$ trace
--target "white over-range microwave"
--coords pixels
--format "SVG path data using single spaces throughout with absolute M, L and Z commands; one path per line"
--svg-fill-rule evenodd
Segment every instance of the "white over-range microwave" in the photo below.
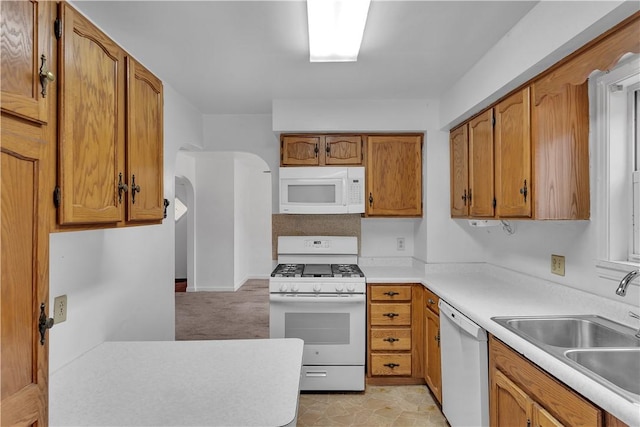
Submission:
M 280 167 L 279 172 L 280 213 L 293 214 L 323 214 L 364 213 L 365 204 L 365 176 L 364 167 Z

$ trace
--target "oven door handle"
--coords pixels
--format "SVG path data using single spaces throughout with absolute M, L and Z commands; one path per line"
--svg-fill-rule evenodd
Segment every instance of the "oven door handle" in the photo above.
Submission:
M 347 297 L 345 296 L 318 296 L 315 294 L 270 294 L 269 299 L 271 303 L 322 303 L 355 304 L 366 302 L 366 294 L 354 294 Z

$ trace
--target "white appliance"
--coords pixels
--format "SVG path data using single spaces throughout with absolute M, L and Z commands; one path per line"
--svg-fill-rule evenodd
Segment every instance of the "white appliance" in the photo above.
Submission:
M 439 303 L 440 313 L 440 324 L 442 385 L 442 409 L 447 420 L 452 427 L 465 426 L 489 426 L 489 398 L 487 332 L 441 299 Z
M 351 213 L 363 213 L 365 208 L 365 176 L 364 167 L 280 167 L 279 172 L 280 213 L 297 214 L 328 214 Z
M 279 236 L 278 241 L 278 265 L 272 273 L 269 282 L 270 304 L 270 338 L 299 338 L 304 340 L 303 363 L 300 390 L 362 391 L 365 387 L 366 283 L 364 275 L 357 265 L 358 246 L 356 237 L 333 236 Z

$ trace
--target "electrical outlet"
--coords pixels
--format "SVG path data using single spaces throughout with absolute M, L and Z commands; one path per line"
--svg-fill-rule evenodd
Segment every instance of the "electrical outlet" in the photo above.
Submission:
M 66 321 L 67 313 L 67 295 L 57 296 L 54 300 L 53 313 L 54 324 L 57 324 Z
M 551 271 L 552 273 L 557 275 L 564 276 L 565 274 L 565 257 L 560 255 L 556 255 L 552 254 L 551 257 Z
M 397 250 L 400 251 L 404 251 L 405 249 L 405 238 L 403 237 L 398 237 L 397 240 Z

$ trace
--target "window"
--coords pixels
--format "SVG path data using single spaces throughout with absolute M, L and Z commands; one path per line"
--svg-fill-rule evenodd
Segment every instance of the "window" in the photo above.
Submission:
M 592 147 L 595 154 L 596 204 L 598 239 L 598 261 L 597 265 L 600 276 L 618 280 L 632 268 L 637 267 L 640 263 L 640 55 L 630 55 L 621 61 L 613 70 L 592 76 L 591 97 L 596 101 L 592 103 Z

